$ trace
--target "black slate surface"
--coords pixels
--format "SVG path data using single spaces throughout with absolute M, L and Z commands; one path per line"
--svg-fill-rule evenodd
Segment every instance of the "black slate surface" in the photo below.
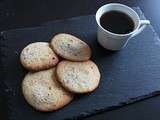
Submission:
M 106 110 L 110 110 L 114 108 L 146 98 L 154 95 L 159 94 L 160 88 L 160 53 L 159 55 L 160 47 L 160 39 L 156 34 L 151 26 L 147 27 L 141 34 L 134 38 L 130 40 L 126 48 L 118 52 L 114 52 L 108 51 L 104 49 L 97 43 L 96 38 L 96 24 L 94 16 L 90 15 L 91 16 L 85 16 L 73 18 L 65 20 L 51 22 L 47 23 L 40 27 L 20 29 L 1 32 L 1 53 L 3 54 L 2 61 L 4 76 L 4 82 L 7 87 L 6 93 L 8 100 L 8 115 L 11 120 L 52 120 L 73 119 L 77 119 L 85 117 Z M 27 104 L 22 95 L 21 90 L 21 83 L 24 76 L 27 72 L 21 67 L 19 60 L 19 55 L 21 50 L 28 44 L 32 42 L 41 41 L 50 41 L 54 34 L 58 33 L 61 32 L 65 32 L 70 33 L 79 37 L 86 42 L 91 46 L 93 52 L 92 59 L 98 66 L 100 70 L 101 74 L 101 81 L 99 87 L 94 93 L 78 96 L 76 96 L 72 103 L 71 103 L 62 109 L 56 112 L 44 113 L 36 111 L 31 107 Z M 142 18 L 143 15 L 139 8 L 135 8 Z

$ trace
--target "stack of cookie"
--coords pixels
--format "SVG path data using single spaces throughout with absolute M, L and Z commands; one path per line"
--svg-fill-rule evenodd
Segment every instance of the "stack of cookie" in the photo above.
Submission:
M 40 42 L 32 43 L 25 47 L 22 51 L 20 56 L 20 60 L 22 64 L 26 69 L 30 71 L 25 77 L 22 83 L 22 91 L 25 98 L 28 103 L 33 107 L 38 110 L 43 111 L 53 111 L 58 109 L 64 106 L 70 102 L 75 94 L 79 94 L 86 93 L 90 92 L 97 88 L 100 80 L 100 73 L 95 63 L 90 60 L 91 54 L 91 50 L 89 46 L 78 38 L 69 34 L 63 33 L 54 36 L 50 43 L 44 42 Z

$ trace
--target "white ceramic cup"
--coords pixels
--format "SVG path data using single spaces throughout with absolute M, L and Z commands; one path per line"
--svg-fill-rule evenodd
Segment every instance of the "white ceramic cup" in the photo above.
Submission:
M 124 47 L 125 47 L 129 39 L 137 35 L 143 31 L 146 26 L 150 24 L 150 21 L 148 20 L 140 20 L 139 16 L 138 15 L 133 9 L 125 5 L 117 3 L 109 3 L 111 4 L 102 5 L 104 6 L 100 7 L 96 13 L 96 21 L 98 25 L 97 36 L 98 42 L 105 48 L 111 50 L 119 50 Z M 134 24 L 134 30 L 132 32 L 125 34 L 118 34 L 110 32 L 102 27 L 100 23 L 100 19 L 103 14 L 110 11 L 119 11 L 124 13 L 128 15 L 133 20 Z

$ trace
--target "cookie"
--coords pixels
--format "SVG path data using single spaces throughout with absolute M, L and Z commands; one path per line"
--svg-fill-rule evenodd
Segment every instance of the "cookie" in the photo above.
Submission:
M 23 66 L 27 69 L 33 71 L 38 71 L 50 68 L 56 65 L 58 62 L 59 61 L 57 56 L 49 46 L 49 43 L 45 42 L 34 42 L 36 43 L 32 43 L 26 46 L 22 51 L 20 55 L 20 60 Z
M 55 35 L 51 41 L 51 46 L 56 53 L 63 58 L 68 60 L 75 61 L 84 61 L 88 60 L 91 56 L 91 50 L 89 46 L 84 42 L 78 38 L 72 35 L 64 33 L 60 33 L 60 34 Z
M 29 72 L 25 77 L 22 83 L 22 90 L 24 97 L 29 104 L 36 109 L 40 111 L 44 111 L 44 112 L 57 110 L 62 107 L 69 103 L 72 100 L 73 96 L 72 94 L 62 88 L 62 87 L 56 79 L 55 72 L 55 68 L 52 68 L 47 70 L 36 72 Z
M 64 87 L 70 91 L 74 93 L 85 93 L 90 92 L 96 89 L 98 86 L 100 79 L 100 73 L 98 68 L 95 63 L 89 60 L 90 61 L 78 62 L 74 62 L 63 60 L 65 61 L 62 61 L 58 64 L 56 72 L 58 80 L 62 85 Z

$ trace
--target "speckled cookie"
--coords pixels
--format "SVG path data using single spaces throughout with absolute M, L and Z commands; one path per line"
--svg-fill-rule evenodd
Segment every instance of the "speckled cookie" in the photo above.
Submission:
M 63 89 L 59 83 L 60 82 L 57 82 L 55 75 L 55 68 L 51 68 L 51 69 L 46 70 L 32 73 L 30 72 L 26 75 L 22 83 L 22 91 L 24 96 L 26 100 L 31 106 L 40 111 L 44 111 L 44 112 L 57 110 L 58 109 L 69 103 L 72 100 L 73 96 L 72 94 Z
M 64 87 L 70 91 L 74 93 L 85 93 L 90 92 L 97 88 L 98 85 L 100 80 L 100 73 L 98 68 L 95 63 L 89 60 L 90 61 L 80 62 L 74 62 L 63 60 L 65 61 L 62 61 L 58 64 L 56 72 L 58 80 L 62 85 Z
M 38 71 L 50 68 L 56 65 L 58 62 L 59 61 L 57 56 L 49 46 L 49 43 L 45 42 L 34 42 L 36 43 L 32 43 L 26 46 L 22 51 L 20 55 L 20 60 L 23 66 L 27 69 L 33 71 Z
M 84 61 L 88 60 L 91 56 L 91 50 L 89 46 L 84 42 L 78 38 L 72 35 L 64 33 L 60 33 L 60 34 L 55 35 L 51 41 L 51 46 L 56 53 L 63 58 L 68 60 L 75 61 Z

